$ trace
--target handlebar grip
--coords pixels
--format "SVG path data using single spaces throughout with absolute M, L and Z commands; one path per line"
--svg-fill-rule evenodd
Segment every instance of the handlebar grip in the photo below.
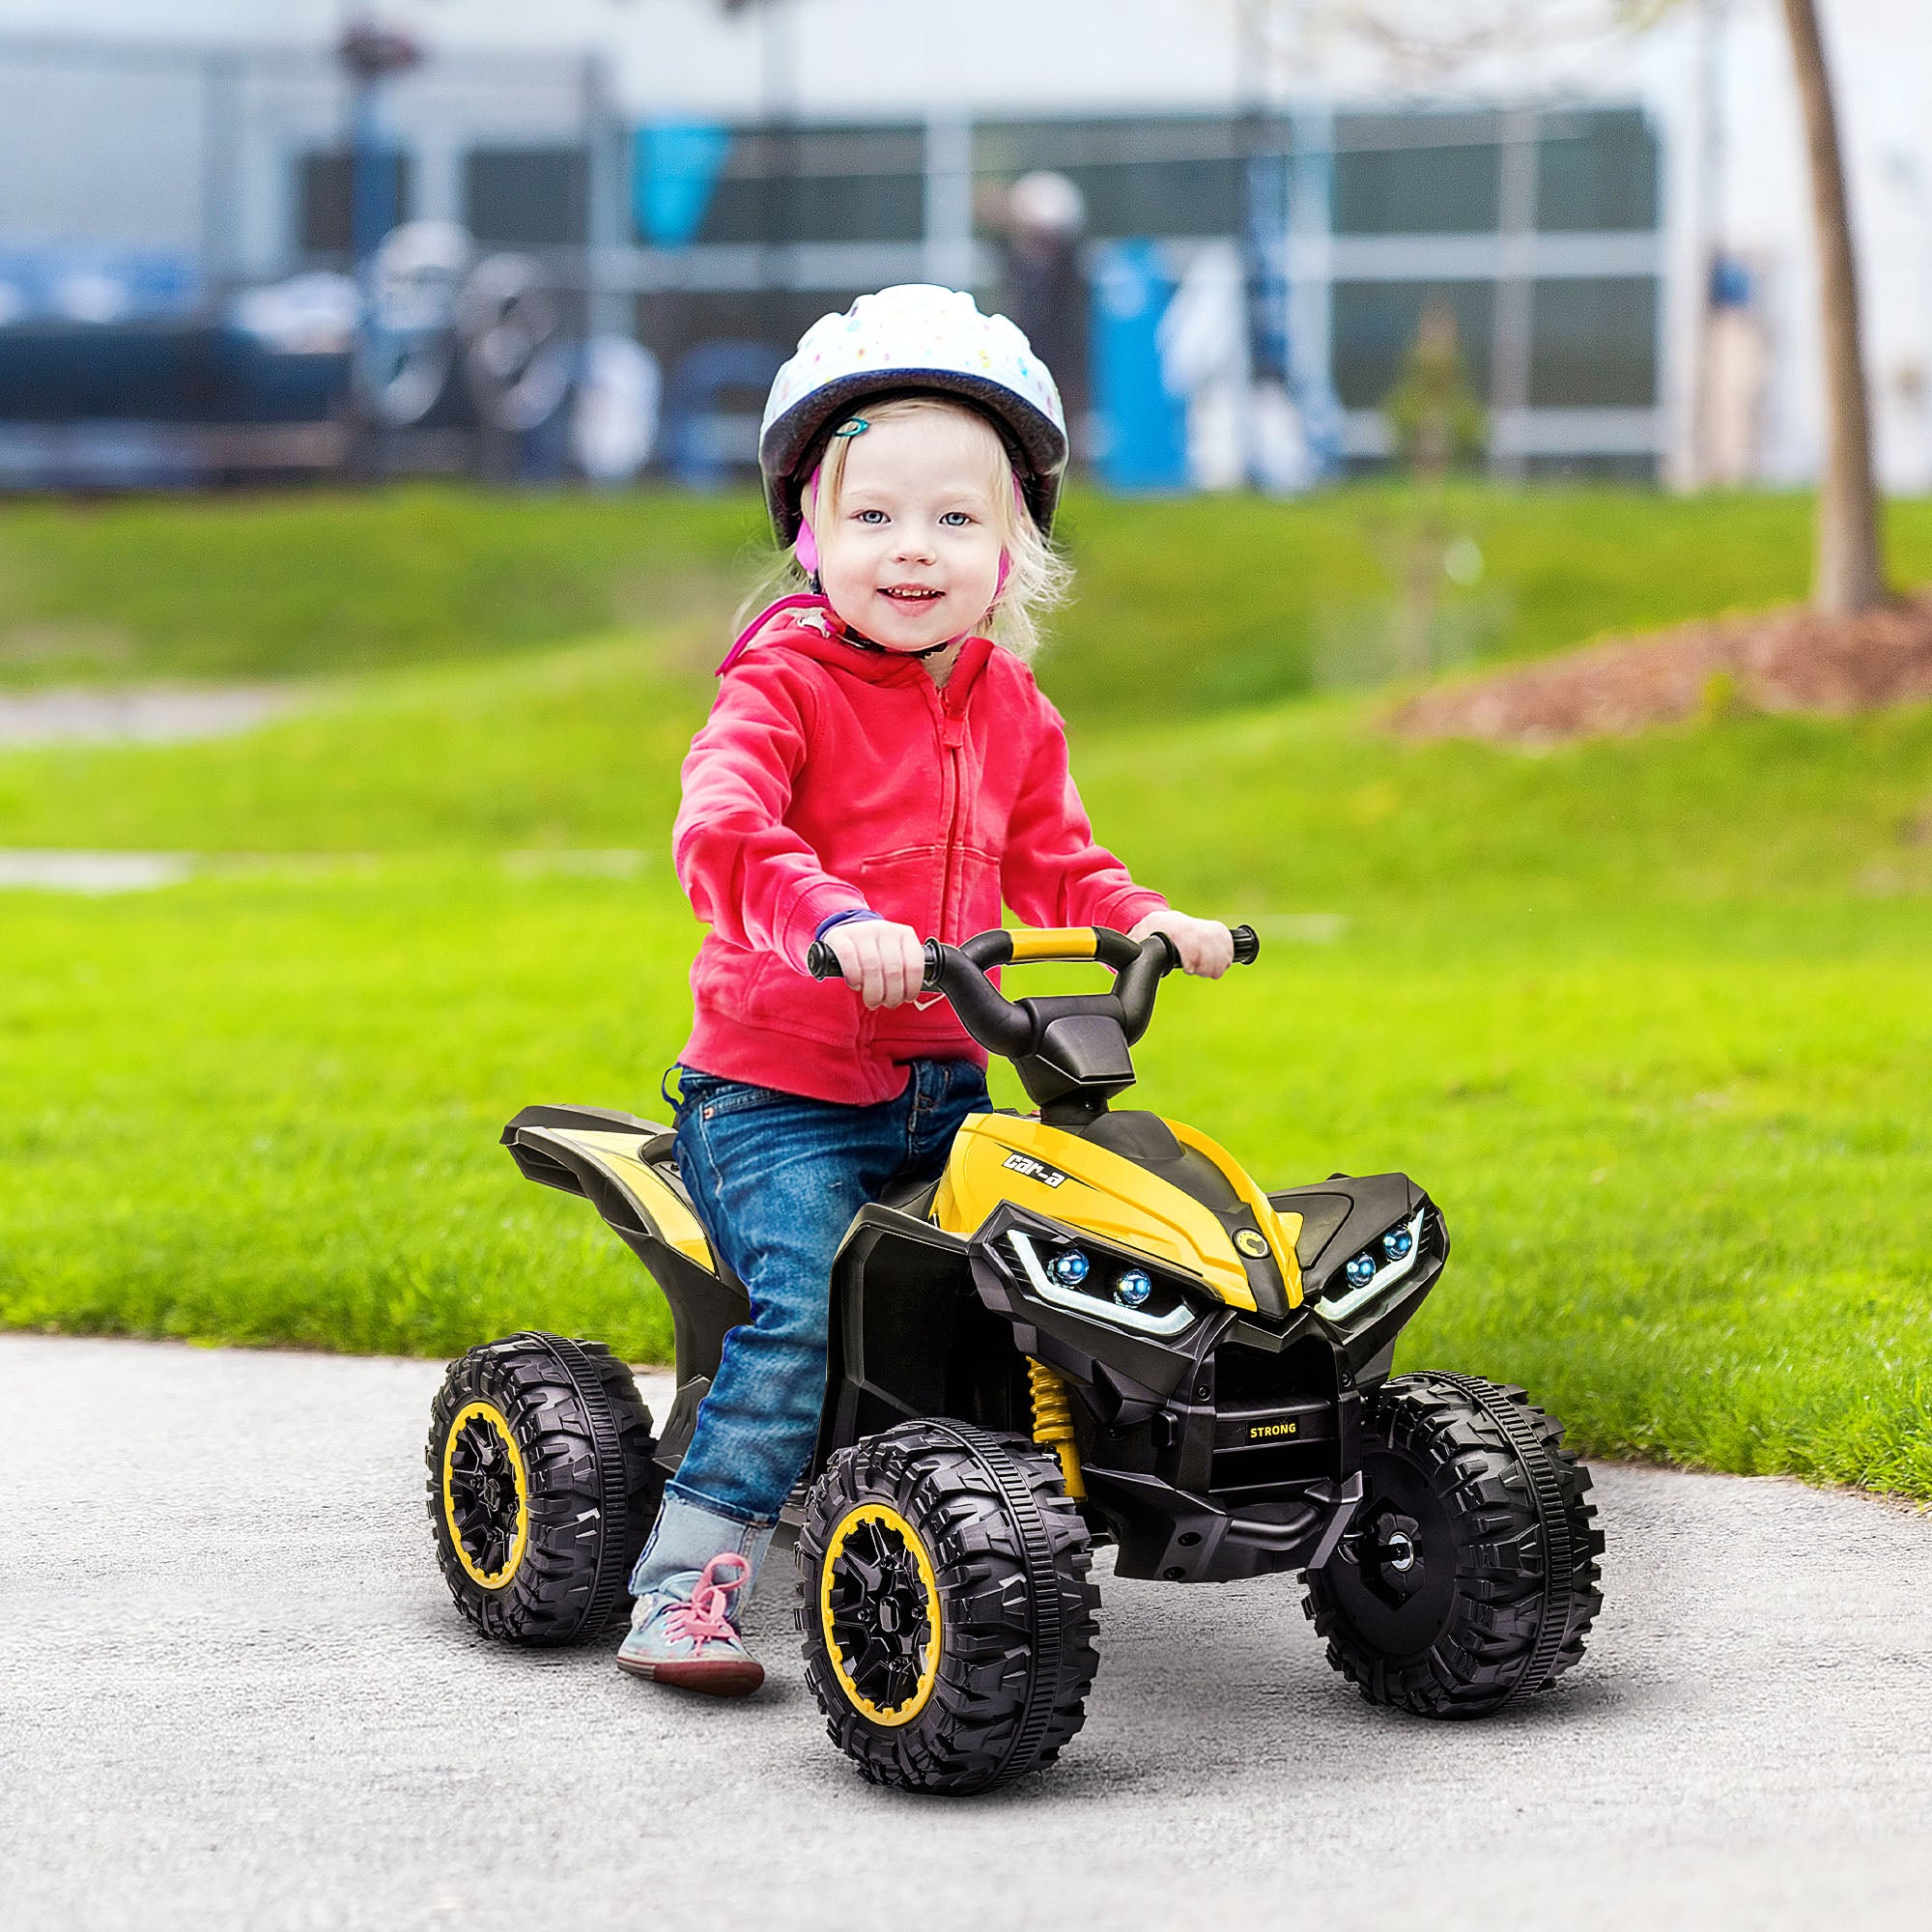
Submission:
M 843 971 L 830 943 L 820 940 L 811 943 L 807 953 L 807 971 L 816 980 L 828 980 L 841 978 Z M 930 989 L 938 985 L 941 961 L 939 943 L 929 939 L 924 944 L 924 970 L 922 987 Z
M 1234 943 L 1234 963 L 1240 965 L 1251 965 L 1257 960 L 1260 949 L 1259 936 L 1251 925 L 1243 924 L 1232 928 L 1232 936 Z

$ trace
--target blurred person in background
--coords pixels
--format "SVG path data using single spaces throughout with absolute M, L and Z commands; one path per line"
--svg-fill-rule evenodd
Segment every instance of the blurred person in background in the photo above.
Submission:
M 1085 428 L 1090 409 L 1090 294 L 1081 258 L 1086 220 L 1085 203 L 1079 187 L 1064 174 L 1038 170 L 1021 177 L 1008 192 L 1006 213 L 1006 276 L 1008 312 L 1056 380 L 1072 436 L 1074 460 L 1085 460 Z

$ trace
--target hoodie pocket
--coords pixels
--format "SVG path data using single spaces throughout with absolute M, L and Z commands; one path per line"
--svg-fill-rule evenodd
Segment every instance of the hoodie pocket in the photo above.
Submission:
M 868 906 L 887 920 L 911 927 L 922 939 L 933 936 L 939 928 L 946 882 L 946 851 L 942 845 L 924 844 L 905 847 L 867 858 L 859 865 L 857 881 Z
M 980 847 L 963 843 L 948 855 L 945 846 L 929 845 L 904 848 L 866 860 L 858 868 L 858 882 L 871 908 L 890 920 L 909 926 L 923 939 L 937 937 L 951 944 L 1001 923 L 1000 867 L 997 856 Z
M 952 903 L 943 912 L 941 936 L 954 944 L 979 932 L 999 926 L 1002 920 L 1001 867 L 998 856 L 981 848 L 970 845 L 961 847 L 956 855 Z

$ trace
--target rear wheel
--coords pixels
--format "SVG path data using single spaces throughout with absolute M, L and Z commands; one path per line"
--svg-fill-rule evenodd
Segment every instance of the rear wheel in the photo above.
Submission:
M 833 1736 L 870 1781 L 908 1789 L 963 1794 L 1002 1785 L 1050 1761 L 1084 1722 L 1084 1701 L 1098 1663 L 1089 1533 L 1065 1489 L 1057 1458 L 1024 1437 L 995 1435 L 965 1424 L 936 1420 L 904 1424 L 837 1455 L 810 1492 L 797 1551 L 805 1581 L 800 1617 L 808 1680 Z
M 452 1364 L 434 1404 L 427 1450 L 428 1502 L 440 1566 L 458 1608 L 485 1635 L 536 1645 L 558 1645 L 598 1634 L 628 1601 L 627 1579 L 660 1506 L 662 1476 L 653 1463 L 651 1420 L 628 1369 L 602 1345 L 531 1331 L 475 1349 Z
M 1605 1545 L 1587 1499 L 1590 1474 L 1561 1443 L 1561 1424 L 1528 1403 L 1524 1390 L 1427 1371 L 1394 1379 L 1369 1399 L 1364 1415 L 1364 1503 L 1330 1561 L 1306 1577 L 1304 1608 L 1326 1642 L 1329 1662 L 1370 1700 L 1432 1717 L 1478 1717 L 1548 1687 L 1578 1659 L 1601 1599 L 1598 1563 Z

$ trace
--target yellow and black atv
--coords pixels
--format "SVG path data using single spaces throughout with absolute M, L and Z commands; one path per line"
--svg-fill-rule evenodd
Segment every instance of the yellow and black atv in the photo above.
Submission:
M 1601 1599 L 1588 1475 L 1521 1390 L 1437 1372 L 1389 1376 L 1396 1336 L 1442 1273 L 1449 1242 L 1441 1211 L 1404 1175 L 1347 1177 L 1269 1193 L 1199 1130 L 1149 1112 L 1113 1109 L 1175 954 L 1167 939 L 1081 930 L 982 933 L 957 948 L 928 943 L 926 975 L 982 1046 L 1010 1060 L 1037 1111 L 969 1117 L 938 1182 L 861 1209 L 834 1263 L 828 1389 L 798 1535 L 806 1672 L 836 1741 L 875 1782 L 962 1793 L 1010 1780 L 1053 1758 L 1079 1729 L 1097 1661 L 1093 1548 L 1114 1544 L 1116 1576 L 1199 1584 L 1297 1570 L 1330 1662 L 1371 1700 L 1433 1717 L 1480 1717 L 1548 1686 L 1578 1658 Z M 626 1369 L 597 1344 L 529 1332 L 475 1350 L 450 1368 L 429 1441 L 430 1505 L 442 1569 L 460 1607 L 488 1635 L 560 1643 L 608 1627 L 732 1326 L 750 1318 L 745 1291 L 717 1265 L 677 1174 L 669 1130 L 618 1112 L 535 1105 L 502 1136 L 526 1177 L 589 1198 L 663 1287 L 675 1321 L 677 1395 L 658 1435 Z M 1117 976 L 1104 993 L 1009 1000 L 990 977 L 1002 965 L 1095 959 Z M 1236 959 L 1252 962 L 1258 942 L 1239 927 Z M 838 970 L 821 946 L 813 973 Z

